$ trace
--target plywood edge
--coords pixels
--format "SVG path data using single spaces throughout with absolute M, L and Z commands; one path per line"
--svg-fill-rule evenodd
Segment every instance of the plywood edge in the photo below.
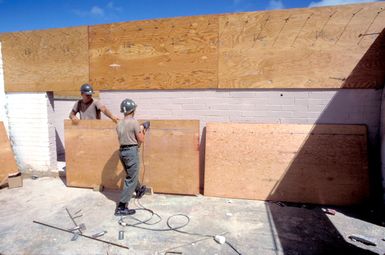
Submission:
M 266 133 L 297 133 L 301 134 L 305 133 L 314 134 L 330 134 L 353 135 L 362 135 L 366 136 L 367 132 L 367 126 L 362 124 L 304 124 L 269 124 L 247 123 L 228 123 L 212 122 L 208 122 L 206 132 L 214 132 L 215 129 L 219 129 L 224 126 L 228 127 L 232 127 L 236 129 L 248 130 L 255 126 L 262 127 L 266 127 Z M 258 130 L 258 133 L 263 133 L 263 131 Z
M 64 120 L 64 125 L 65 129 L 112 129 L 116 127 L 116 125 L 113 121 L 109 120 L 79 120 L 78 122 L 74 122 L 71 120 Z

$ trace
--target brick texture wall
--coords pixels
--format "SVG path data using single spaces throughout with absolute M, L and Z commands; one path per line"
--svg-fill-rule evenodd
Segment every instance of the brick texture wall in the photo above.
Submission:
M 234 91 L 221 90 L 177 91 L 101 91 L 101 100 L 113 113 L 120 114 L 119 110 L 120 102 L 125 98 L 132 98 L 138 105 L 136 117 L 142 119 L 197 119 L 201 121 L 201 131 L 207 122 L 278 123 L 311 124 L 315 123 L 336 124 L 364 124 L 368 126 L 370 140 L 372 144 L 378 140 L 381 97 L 381 90 L 349 90 L 344 90 L 260 90 Z
M 25 170 L 47 171 L 56 169 L 56 152 L 55 131 L 53 121 L 53 100 L 52 93 L 7 93 L 6 98 L 6 109 L 9 126 L 9 132 L 11 143 L 20 169 Z

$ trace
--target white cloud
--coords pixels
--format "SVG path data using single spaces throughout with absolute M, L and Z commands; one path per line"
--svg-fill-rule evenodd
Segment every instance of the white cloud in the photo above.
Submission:
M 337 5 L 350 4 L 357 3 L 374 2 L 377 0 L 320 0 L 322 1 L 315 2 L 311 2 L 309 6 L 310 7 L 328 6 Z
M 98 6 L 93 6 L 90 11 L 90 14 L 96 16 L 104 16 L 104 10 Z
M 270 0 L 268 5 L 267 9 L 272 10 L 279 9 L 283 9 L 285 8 L 283 3 L 282 0 Z
M 113 1 L 110 1 L 109 3 L 108 1 L 107 8 L 113 11 L 115 11 L 119 12 L 123 10 L 123 8 L 115 5 Z

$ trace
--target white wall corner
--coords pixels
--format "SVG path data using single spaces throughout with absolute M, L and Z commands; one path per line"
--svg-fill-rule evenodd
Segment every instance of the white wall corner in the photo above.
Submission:
M 6 111 L 8 119 L 10 140 L 14 151 L 19 168 L 23 171 L 48 171 L 57 170 L 56 151 L 56 143 L 53 113 L 53 97 L 52 93 L 30 93 L 6 93 Z

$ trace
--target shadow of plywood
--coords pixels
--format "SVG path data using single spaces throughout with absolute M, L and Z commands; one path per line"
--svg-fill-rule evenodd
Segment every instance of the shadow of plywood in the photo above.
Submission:
M 283 207 L 268 202 L 267 208 L 271 215 L 271 221 L 276 235 L 284 254 L 378 254 L 354 245 L 346 241 L 346 236 L 342 236 L 336 227 L 322 211 L 313 211 L 305 214 L 300 210 L 304 209 L 289 206 Z M 363 198 L 363 203 L 357 207 L 342 209 L 343 213 L 367 222 L 371 222 L 377 224 L 384 220 L 383 195 L 383 191 L 381 182 L 379 130 L 370 130 L 377 137 L 372 137 L 368 147 L 369 177 L 369 190 L 370 196 Z M 362 83 L 369 87 L 375 85 L 378 89 L 382 89 L 385 83 L 385 30 L 383 30 L 373 44 L 359 62 L 350 75 L 343 82 L 341 88 L 348 88 L 358 84 L 362 87 Z M 278 194 L 283 194 L 291 191 L 293 183 L 300 184 L 305 181 L 298 172 L 297 163 L 303 160 L 303 156 L 309 156 L 309 150 L 317 146 L 317 142 L 310 138 L 306 140 L 279 183 L 271 193 L 268 200 L 280 200 Z M 341 105 L 341 100 L 346 100 L 345 95 L 339 90 L 329 103 L 327 107 L 315 122 L 317 124 L 324 124 L 329 123 L 338 124 L 339 120 L 335 118 L 334 113 Z M 352 109 L 345 109 L 347 114 L 355 114 Z M 339 189 L 329 193 L 329 196 L 333 196 L 333 192 L 338 195 Z M 317 132 L 317 125 L 311 132 Z M 378 116 L 378 126 L 380 126 L 380 116 Z M 362 123 L 355 123 L 353 119 L 351 124 L 364 124 Z M 368 213 L 375 210 L 378 213 Z M 306 192 L 316 192 L 309 190 L 303 191 Z

